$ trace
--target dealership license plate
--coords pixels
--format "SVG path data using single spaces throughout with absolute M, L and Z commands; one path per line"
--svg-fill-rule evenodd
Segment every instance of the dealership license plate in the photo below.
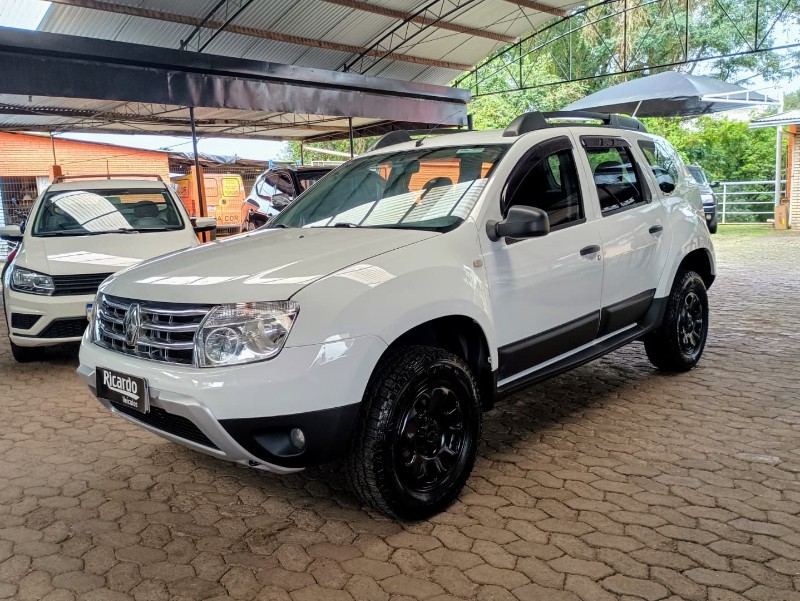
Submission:
M 144 378 L 128 375 L 101 367 L 97 367 L 96 372 L 96 382 L 97 396 L 106 400 L 123 405 L 142 413 L 147 413 L 149 409 L 148 385 Z

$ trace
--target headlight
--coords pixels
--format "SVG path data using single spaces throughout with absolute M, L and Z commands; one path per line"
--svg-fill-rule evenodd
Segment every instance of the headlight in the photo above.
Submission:
M 220 305 L 211 310 L 204 319 L 195 338 L 194 354 L 197 365 L 201 367 L 212 367 L 248 363 L 266 360 L 276 356 L 282 348 L 300 309 L 296 302 L 289 301 L 280 302 L 257 302 Z
M 33 271 L 13 266 L 10 281 L 11 289 L 18 292 L 45 295 L 52 295 L 55 290 L 55 285 L 51 276 Z
M 707 194 L 705 193 L 700 195 L 702 200 L 703 204 L 714 204 L 715 200 L 714 195 L 712 194 Z

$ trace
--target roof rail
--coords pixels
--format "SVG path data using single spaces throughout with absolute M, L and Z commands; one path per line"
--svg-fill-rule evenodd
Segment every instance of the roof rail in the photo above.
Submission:
M 398 130 L 387 133 L 380 138 L 367 149 L 368 152 L 393 145 L 412 141 L 412 140 L 408 132 L 404 130 Z
M 599 113 L 584 111 L 559 111 L 555 112 L 531 112 L 520 115 L 503 131 L 503 137 L 515 137 L 533 131 L 550 127 L 567 125 L 572 123 L 563 123 L 563 121 L 600 121 L 603 127 L 611 127 L 638 131 L 646 133 L 647 131 L 643 123 L 635 118 L 613 114 Z M 548 122 L 552 120 L 561 122 L 552 125 Z M 573 123 L 577 125 L 587 125 L 584 123 Z
M 60 175 L 55 177 L 52 183 L 61 183 L 67 180 L 87 179 L 94 180 L 100 180 L 105 179 L 110 180 L 113 178 L 118 179 L 143 178 L 141 179 L 152 178 L 164 183 L 161 176 L 157 174 L 114 174 L 96 175 L 88 174 L 86 175 Z

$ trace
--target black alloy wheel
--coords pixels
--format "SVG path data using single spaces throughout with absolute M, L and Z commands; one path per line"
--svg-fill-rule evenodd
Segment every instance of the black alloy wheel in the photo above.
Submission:
M 687 371 L 696 365 L 702 355 L 707 339 L 709 324 L 709 308 L 706 287 L 700 275 L 692 271 L 678 271 L 670 294 L 666 299 L 666 306 L 663 319 L 659 327 L 645 336 L 643 340 L 648 358 L 654 366 L 665 371 Z
M 347 465 L 350 481 L 357 495 L 366 503 L 390 516 L 406 520 L 419 520 L 441 511 L 455 500 L 468 478 L 475 461 L 481 428 L 482 413 L 477 383 L 468 365 L 459 357 L 443 349 L 424 346 L 406 346 L 391 350 L 378 364 L 367 388 L 347 456 Z
M 415 390 L 408 393 L 409 401 L 397 422 L 394 457 L 395 469 L 398 484 L 406 489 L 409 494 L 417 496 L 426 494 L 446 485 L 451 478 L 469 436 L 464 421 L 463 398 L 470 393 L 441 378 L 426 377 L 418 383 Z
M 688 357 L 693 357 L 697 352 L 701 345 L 705 340 L 703 306 L 697 293 L 693 291 L 689 291 L 684 297 L 682 306 L 677 321 L 678 333 L 681 351 Z

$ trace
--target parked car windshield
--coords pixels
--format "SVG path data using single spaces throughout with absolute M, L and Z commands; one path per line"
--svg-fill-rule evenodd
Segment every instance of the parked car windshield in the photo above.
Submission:
M 270 223 L 274 226 L 293 227 L 380 227 L 422 229 L 445 231 L 458 225 L 468 216 L 484 187 L 491 172 L 507 150 L 509 145 L 485 145 L 427 149 L 423 148 L 363 157 L 346 163 L 310 189 Z
M 693 165 L 689 165 L 688 168 L 694 180 L 699 184 L 709 184 L 707 179 L 704 172 L 701 167 Z
M 167 190 L 138 188 L 132 189 L 109 189 L 77 190 L 50 192 L 46 194 L 36 214 L 32 232 L 33 236 L 74 236 L 124 232 L 149 232 L 181 229 L 185 226 L 175 203 Z

